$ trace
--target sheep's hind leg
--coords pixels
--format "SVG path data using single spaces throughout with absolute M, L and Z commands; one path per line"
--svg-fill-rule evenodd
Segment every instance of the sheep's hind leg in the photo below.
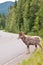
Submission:
M 41 45 L 39 44 L 38 44 L 41 49 L 42 54 L 43 53 L 43 49 Z
M 38 44 L 41 49 L 42 52 L 43 50 L 43 49 L 41 45 L 39 44 Z
M 37 48 L 37 45 L 34 46 Z

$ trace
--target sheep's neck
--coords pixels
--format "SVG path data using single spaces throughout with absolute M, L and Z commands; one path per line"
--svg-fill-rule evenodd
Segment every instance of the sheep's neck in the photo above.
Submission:
M 22 40 L 25 44 L 25 40 L 26 38 L 27 37 L 23 36 Z

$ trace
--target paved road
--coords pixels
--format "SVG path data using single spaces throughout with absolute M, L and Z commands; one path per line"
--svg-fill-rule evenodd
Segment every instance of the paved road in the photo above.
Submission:
M 18 34 L 12 34 L 13 33 L 3 32 L 3 31 L 0 31 L 0 65 L 4 65 L 5 64 L 5 65 L 13 65 L 13 64 L 11 64 L 12 62 L 18 62 L 18 59 L 20 61 L 20 58 L 23 59 L 23 57 L 25 58 L 25 53 L 24 53 L 27 49 L 26 45 L 21 41 L 21 39 L 20 39 L 19 40 L 17 39 L 18 38 Z M 32 53 L 34 51 L 35 47 L 34 46 L 30 46 L 30 51 Z M 28 56 L 26 55 L 26 57 Z M 8 62 L 8 64 L 6 64 Z M 10 63 L 9 62 L 10 62 Z M 16 65 L 16 64 L 15 65 Z

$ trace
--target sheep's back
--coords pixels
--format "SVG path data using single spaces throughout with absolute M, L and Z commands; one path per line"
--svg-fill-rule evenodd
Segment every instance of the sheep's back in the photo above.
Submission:
M 26 38 L 26 43 L 29 44 L 33 44 L 31 45 L 38 44 L 41 42 L 41 38 L 38 36 L 29 36 L 27 37 Z

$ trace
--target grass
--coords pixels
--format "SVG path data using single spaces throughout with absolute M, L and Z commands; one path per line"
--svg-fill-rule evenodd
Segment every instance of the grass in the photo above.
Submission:
M 40 48 L 36 50 L 35 53 L 32 54 L 28 60 L 23 60 L 21 64 L 18 65 L 43 65 L 43 53 L 42 53 Z M 41 41 L 43 47 L 43 37 L 42 39 L 42 43 Z

